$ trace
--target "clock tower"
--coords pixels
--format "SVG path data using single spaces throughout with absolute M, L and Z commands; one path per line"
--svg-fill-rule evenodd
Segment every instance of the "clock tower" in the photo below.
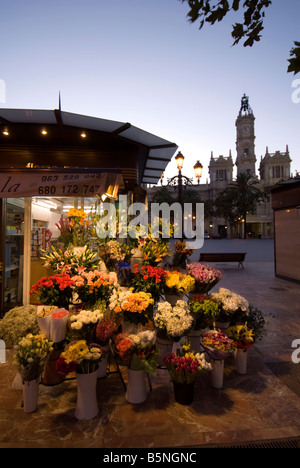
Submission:
M 251 173 L 255 178 L 256 174 L 255 165 L 256 161 L 255 150 L 255 143 L 254 124 L 255 118 L 249 103 L 249 98 L 244 94 L 241 100 L 241 107 L 236 122 L 237 135 L 236 146 L 237 156 L 236 158 L 237 174 L 243 173 Z

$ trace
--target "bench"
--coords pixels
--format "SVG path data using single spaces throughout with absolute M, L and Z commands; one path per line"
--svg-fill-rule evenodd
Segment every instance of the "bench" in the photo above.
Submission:
M 229 252 L 225 253 L 201 253 L 200 256 L 199 261 L 206 262 L 238 262 L 238 267 L 241 265 L 244 270 L 244 268 L 243 263 L 245 259 L 246 253 L 232 253 Z

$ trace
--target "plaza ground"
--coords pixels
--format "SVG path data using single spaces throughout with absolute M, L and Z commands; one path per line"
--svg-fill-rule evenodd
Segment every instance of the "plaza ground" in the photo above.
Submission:
M 223 444 L 258 443 L 276 440 L 284 441 L 300 439 L 300 364 L 292 362 L 293 341 L 300 338 L 300 285 L 274 277 L 273 241 L 264 239 L 234 240 L 211 240 L 206 241 L 202 251 L 224 251 L 224 245 L 230 251 L 248 252 L 243 270 L 234 263 L 214 264 L 223 271 L 223 278 L 215 288 L 223 287 L 228 288 L 244 296 L 264 313 L 267 325 L 264 339 L 249 349 L 247 375 L 236 374 L 233 358 L 225 362 L 224 387 L 219 390 L 211 388 L 210 375 L 206 374 L 197 384 L 193 405 L 183 406 L 174 401 L 173 390 L 167 370 L 159 369 L 156 376 L 151 378 L 152 388 L 145 403 L 131 406 L 125 399 L 125 392 L 119 373 L 113 373 L 98 381 L 97 388 L 99 407 L 99 416 L 89 421 L 78 421 L 74 416 L 76 397 L 76 381 L 70 380 L 53 387 L 40 386 L 38 408 L 35 413 L 25 414 L 22 408 L 22 392 L 11 389 L 15 371 L 12 363 L 12 350 L 7 350 L 7 362 L 0 365 L 0 448 L 18 447 L 46 448 L 154 448 L 219 446 Z M 121 368 L 125 384 L 127 379 L 126 368 Z M 196 260 L 200 252 L 195 252 L 192 259 Z

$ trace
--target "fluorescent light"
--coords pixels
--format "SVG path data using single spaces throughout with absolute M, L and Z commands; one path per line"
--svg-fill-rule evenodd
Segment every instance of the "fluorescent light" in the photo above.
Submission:
M 54 203 L 50 201 L 47 201 L 37 200 L 36 199 L 32 202 L 36 205 L 44 208 L 51 209 L 57 209 L 57 204 Z

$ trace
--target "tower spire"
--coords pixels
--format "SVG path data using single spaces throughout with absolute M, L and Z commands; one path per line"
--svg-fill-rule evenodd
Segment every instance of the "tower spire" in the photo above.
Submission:
M 249 104 L 249 97 L 244 94 L 241 99 L 241 107 L 239 112 L 239 116 L 241 116 L 243 112 L 243 116 L 244 115 L 247 115 L 252 114 L 252 110 Z

